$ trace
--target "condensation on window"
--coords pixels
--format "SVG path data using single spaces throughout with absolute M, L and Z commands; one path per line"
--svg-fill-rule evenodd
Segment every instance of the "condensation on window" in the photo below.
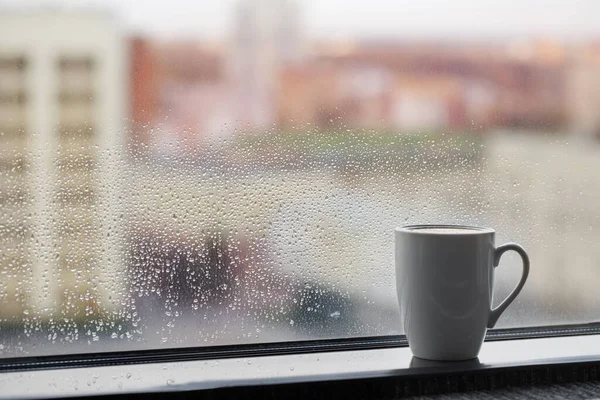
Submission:
M 328 19 L 326 10 L 296 1 L 243 0 L 233 8 L 218 9 L 231 18 L 223 36 L 189 35 L 184 23 L 172 34 L 153 29 L 158 22 L 149 20 L 139 33 L 130 21 L 91 8 L 7 12 L 0 15 L 0 357 L 289 341 L 401 334 L 393 259 L 394 228 L 405 224 L 452 223 L 488 226 L 497 230 L 496 242 L 519 241 L 529 252 L 533 269 L 523 292 L 500 319 L 498 328 L 593 322 L 600 310 L 597 298 L 600 218 L 597 212 L 600 159 L 600 51 L 593 32 L 583 32 L 580 41 L 570 41 L 560 32 L 480 37 L 467 29 L 466 36 L 404 37 L 400 31 L 381 37 L 362 36 L 362 29 L 377 31 L 377 18 L 342 35 L 315 27 Z M 520 260 L 507 254 L 497 276 L 495 299 L 504 299 L 520 276 Z M 491 18 L 490 7 L 481 6 L 481 18 Z M 558 28 L 565 15 L 548 16 Z M 424 32 L 440 32 L 424 22 Z

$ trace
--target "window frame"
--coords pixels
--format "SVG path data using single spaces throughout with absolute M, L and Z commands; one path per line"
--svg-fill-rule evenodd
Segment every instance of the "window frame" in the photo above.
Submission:
M 573 326 L 491 330 L 485 341 L 498 343 L 484 345 L 482 358 L 460 362 L 440 362 L 419 360 L 412 357 L 403 336 L 372 337 L 256 345 L 221 346 L 214 348 L 177 349 L 123 352 L 100 354 L 54 356 L 13 359 L 12 366 L 5 359 L 1 364 L 0 385 L 19 393 L 28 382 L 41 381 L 56 377 L 56 381 L 33 388 L 34 396 L 23 389 L 23 396 L 61 397 L 148 398 L 232 397 L 257 398 L 355 397 L 366 398 L 393 398 L 405 396 L 501 389 L 508 387 L 538 387 L 559 383 L 600 381 L 600 356 L 595 345 L 600 337 L 600 323 Z M 219 375 L 217 380 L 209 373 L 201 373 L 212 365 L 219 366 L 217 374 L 244 365 L 236 372 Z M 286 366 L 307 363 L 298 374 Z M 93 387 L 92 377 L 110 385 Z M 319 363 L 319 356 L 324 363 L 313 371 L 310 363 Z M 382 363 L 382 351 L 390 351 Z M 263 361 L 266 365 L 263 373 L 258 367 Z M 181 381 L 172 380 L 170 376 L 181 377 Z M 585 339 L 580 335 L 593 335 Z M 595 387 L 600 390 L 600 382 Z
M 339 351 L 350 351 L 408 347 L 408 342 L 405 335 L 380 336 L 281 342 L 191 347 L 86 353 L 76 353 L 40 356 L 0 358 L 0 372 L 31 371 L 57 368 L 92 367 L 111 365 L 132 365 L 136 364 L 212 360 L 245 357 L 259 357 L 280 355 L 311 354 Z M 595 335 L 600 333 L 600 322 L 583 324 L 494 329 L 487 331 L 485 342 Z

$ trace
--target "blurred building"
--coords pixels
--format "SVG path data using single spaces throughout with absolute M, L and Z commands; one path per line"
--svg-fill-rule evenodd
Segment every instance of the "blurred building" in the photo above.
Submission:
M 143 38 L 133 38 L 131 47 L 132 79 L 132 120 L 135 136 L 134 145 L 143 144 L 157 155 L 190 156 L 207 143 L 217 144 L 237 131 L 262 130 L 276 122 L 279 117 L 281 74 L 288 68 L 293 68 L 301 64 L 305 58 L 304 40 L 299 7 L 295 0 L 246 0 L 239 3 L 236 11 L 234 29 L 230 42 L 226 44 L 197 40 L 174 40 L 153 42 Z
M 553 44 L 534 45 L 529 53 L 500 45 L 483 46 L 472 44 L 430 43 L 403 43 L 392 41 L 368 41 L 316 47 L 312 58 L 291 67 L 284 65 L 278 90 L 278 123 L 283 126 L 295 124 L 287 118 L 296 118 L 297 122 L 318 124 L 332 119 L 355 128 L 429 130 L 433 129 L 482 130 L 497 127 L 558 129 L 564 127 L 567 115 L 565 58 L 561 46 Z
M 273 124 L 276 120 L 276 99 L 279 76 L 284 66 L 300 62 L 304 56 L 304 48 L 298 4 L 293 0 L 247 0 L 240 3 L 237 10 L 236 21 L 230 51 L 229 72 L 234 90 L 235 116 L 242 128 L 263 126 Z
M 124 267 L 119 250 L 122 246 L 119 179 L 124 167 L 120 158 L 127 104 L 126 48 L 118 25 L 109 15 L 95 12 L 57 10 L 44 12 L 7 11 L 0 14 L 0 227 L 1 252 L 0 259 L 0 315 L 36 318 L 54 316 L 92 318 L 99 312 L 110 310 L 119 301 Z
M 339 86 L 338 92 L 341 96 L 338 106 L 342 115 L 342 119 L 352 126 L 359 128 L 385 128 L 389 120 L 393 99 L 393 83 L 394 77 L 390 70 L 374 64 L 357 63 L 345 66 L 339 70 L 337 82 Z
M 464 127 L 466 123 L 465 116 L 465 106 L 463 98 L 463 89 L 460 81 L 451 77 L 437 77 L 413 75 L 400 75 L 394 83 L 393 107 L 390 113 L 390 120 L 395 128 L 410 130 L 437 130 L 447 128 Z
M 298 125 L 309 124 L 322 128 L 329 126 L 343 124 L 351 128 L 386 130 L 402 129 L 409 130 L 417 129 L 422 130 L 465 126 L 466 115 L 466 101 L 462 82 L 454 77 L 417 74 L 405 74 L 389 67 L 380 65 L 375 60 L 371 62 L 361 61 L 340 63 L 327 61 L 307 63 L 284 69 L 280 81 L 278 94 L 278 123 L 283 129 Z
M 276 96 L 277 112 L 277 124 L 284 129 L 313 123 L 316 127 L 325 127 L 331 125 L 344 113 L 343 109 L 341 88 L 339 83 L 340 71 L 335 65 L 324 63 L 298 64 L 282 70 Z
M 192 153 L 207 142 L 230 135 L 236 127 L 234 111 L 233 97 L 234 89 L 227 77 L 223 45 L 199 41 L 179 40 L 152 42 L 146 39 L 137 38 L 132 41 L 131 55 L 132 65 L 132 120 L 135 134 L 134 145 L 137 149 L 145 147 L 158 154 L 180 156 Z
M 570 125 L 571 130 L 576 134 L 591 137 L 600 138 L 600 43 L 582 46 L 578 46 L 572 49 L 570 60 L 568 82 L 568 92 L 567 96 L 569 105 Z
M 148 144 L 149 140 L 148 134 L 151 128 L 158 118 L 159 92 L 157 83 L 158 75 L 158 65 L 155 52 L 151 42 L 144 38 L 136 37 L 130 40 L 130 67 L 131 101 L 130 105 L 131 121 L 132 144 L 136 146 L 143 144 Z

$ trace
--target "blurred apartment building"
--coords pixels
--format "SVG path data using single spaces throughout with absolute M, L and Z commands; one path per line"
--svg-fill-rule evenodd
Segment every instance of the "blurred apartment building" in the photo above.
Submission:
M 43 318 L 56 316 L 89 318 L 97 313 L 111 309 L 121 293 L 120 269 L 124 269 L 119 249 L 122 244 L 119 211 L 119 172 L 124 167 L 119 158 L 119 149 L 122 144 L 126 112 L 127 78 L 125 66 L 125 48 L 118 24 L 110 16 L 100 12 L 69 10 L 38 11 L 6 10 L 0 14 L 0 242 L 0 318 Z

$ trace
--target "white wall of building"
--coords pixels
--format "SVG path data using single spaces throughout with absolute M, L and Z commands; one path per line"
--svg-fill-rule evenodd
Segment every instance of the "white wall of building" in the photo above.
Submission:
M 123 167 L 120 152 L 124 144 L 127 89 L 126 49 L 118 22 L 109 15 L 95 12 L 63 11 L 58 10 L 43 12 L 12 11 L 0 13 L 0 56 L 22 55 L 28 62 L 25 82 L 27 98 L 25 110 L 26 141 L 23 150 L 31 163 L 31 170 L 25 183 L 29 188 L 34 242 L 30 249 L 32 253 L 30 276 L 24 278 L 24 285 L 29 285 L 30 305 L 34 312 L 48 316 L 56 312 L 62 295 L 59 268 L 57 249 L 65 246 L 58 220 L 69 214 L 77 225 L 87 218 L 92 221 L 92 228 L 80 233 L 74 242 L 86 242 L 82 236 L 87 236 L 96 243 L 78 251 L 95 255 L 93 265 L 82 265 L 74 286 L 91 286 L 98 294 L 94 300 L 110 308 L 110 303 L 117 304 L 123 280 L 119 272 L 124 268 L 119 246 L 123 245 L 119 214 L 119 171 Z M 59 203 L 55 194 L 69 185 L 76 188 L 87 185 L 93 188 L 95 199 L 80 210 L 76 210 L 77 206 Z M 93 170 L 83 173 L 83 182 L 77 182 L 76 174 L 66 178 L 59 168 L 61 155 L 80 157 L 88 156 L 95 160 Z M 77 86 L 87 79 L 92 99 L 88 109 L 83 104 L 67 104 L 59 102 L 59 92 L 77 92 Z M 89 78 L 79 78 L 76 73 L 67 76 L 59 66 L 61 58 L 93 60 Z M 94 133 L 88 138 L 83 137 L 81 145 L 74 139 L 61 137 L 60 128 L 67 121 L 93 127 Z M 10 86 L 10 76 L 3 80 Z M 0 112 L 0 127 L 4 117 Z

